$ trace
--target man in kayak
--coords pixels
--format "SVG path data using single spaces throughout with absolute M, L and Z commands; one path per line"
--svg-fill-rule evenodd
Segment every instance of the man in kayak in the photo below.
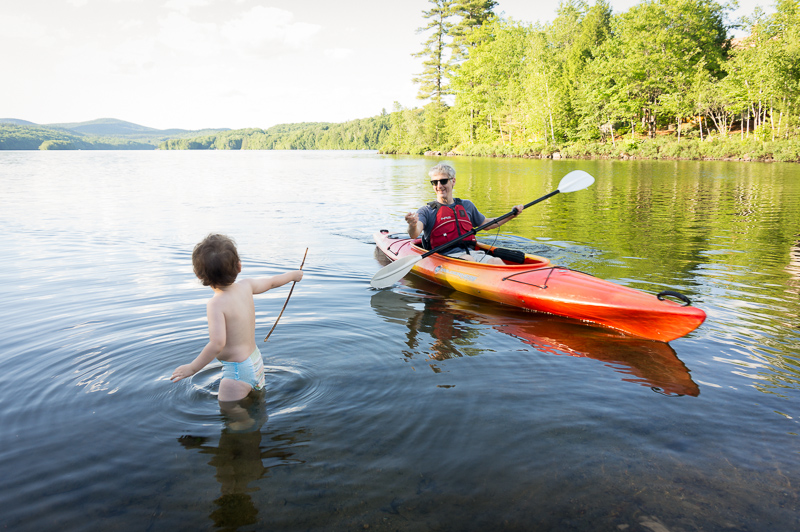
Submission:
M 408 224 L 408 233 L 411 238 L 422 236 L 423 248 L 433 249 L 451 241 L 479 226 L 494 220 L 481 214 L 471 201 L 454 198 L 453 193 L 455 182 L 455 169 L 450 165 L 439 163 L 428 171 L 438 199 L 419 208 L 416 212 L 411 212 L 405 215 L 405 219 Z M 493 264 L 504 264 L 500 258 L 487 255 L 482 251 L 476 250 L 476 237 L 472 235 L 465 238 L 442 254 L 456 258 Z M 486 228 L 486 230 L 494 229 L 515 218 L 523 211 L 523 205 L 516 205 L 514 215 Z

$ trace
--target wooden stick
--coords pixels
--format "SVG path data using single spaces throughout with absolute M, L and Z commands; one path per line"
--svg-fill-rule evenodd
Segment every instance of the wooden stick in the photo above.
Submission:
M 275 329 L 288 303 L 293 291 L 295 284 L 296 286 L 296 280 L 292 285 L 292 286 L 282 309 L 274 324 L 269 332 L 264 339 L 265 343 Z M 299 269 L 302 270 L 307 255 L 308 249 L 307 247 L 301 265 Z

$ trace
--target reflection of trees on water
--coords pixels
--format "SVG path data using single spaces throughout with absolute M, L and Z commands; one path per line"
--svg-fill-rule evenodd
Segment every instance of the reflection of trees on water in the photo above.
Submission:
M 800 356 L 800 335 L 797 330 L 800 326 L 800 264 L 800 242 L 796 242 L 789 248 L 789 261 L 784 269 L 787 274 L 785 293 L 794 297 L 785 297 L 780 306 L 771 306 L 772 313 L 780 316 L 788 334 L 775 334 L 774 328 L 770 330 L 768 335 L 764 335 L 761 339 L 767 349 L 758 349 L 750 362 L 737 361 L 737 365 L 741 367 L 736 373 L 754 380 L 754 388 L 766 393 L 781 393 L 776 389 L 800 389 L 800 371 L 797 361 Z M 762 368 L 754 376 L 753 369 Z
M 591 358 L 602 362 L 623 376 L 622 380 L 646 386 L 663 395 L 699 395 L 699 388 L 692 380 L 688 370 L 668 344 L 629 336 L 562 318 L 527 313 L 522 317 L 513 313 L 500 313 L 489 303 L 484 303 L 487 312 L 477 312 L 472 305 L 459 299 L 459 294 L 450 294 L 446 297 L 406 295 L 384 289 L 371 297 L 371 305 L 386 321 L 407 325 L 407 342 L 409 349 L 404 355 L 410 358 L 423 350 L 420 335 L 431 335 L 430 358 L 436 360 L 478 354 L 486 348 L 478 347 L 478 339 L 487 333 L 485 329 L 481 330 L 474 324 L 489 325 L 493 330 L 513 337 L 543 353 Z M 440 371 L 433 364 L 433 371 Z
M 785 269 L 790 277 L 787 283 L 787 292 L 788 292 L 796 296 L 800 295 L 800 242 L 795 242 L 790 249 L 790 259 L 788 264 Z M 797 314 L 793 312 L 792 317 L 797 318 Z
M 220 485 L 221 496 L 214 501 L 216 508 L 209 516 L 217 529 L 235 530 L 242 526 L 255 524 L 258 519 L 258 511 L 249 494 L 259 490 L 251 484 L 265 477 L 272 468 L 303 461 L 293 458 L 293 449 L 306 436 L 302 430 L 286 435 L 279 434 L 267 436 L 267 442 L 263 441 L 266 435 L 261 430 L 267 419 L 263 392 L 250 394 L 244 401 L 221 405 L 226 424 L 222 431 L 217 447 L 208 445 L 209 437 L 182 436 L 178 440 L 187 450 L 196 450 L 211 457 L 209 464 L 216 469 L 215 477 Z
M 719 359 L 735 367 L 731 372 L 751 381 L 754 388 L 768 394 L 782 394 L 785 389 L 800 389 L 800 369 L 797 362 L 800 357 L 800 272 L 800 242 L 795 241 L 789 247 L 788 261 L 784 266 L 781 258 L 781 270 L 753 277 L 757 281 L 750 281 L 736 292 L 729 298 L 742 300 L 734 308 L 738 322 L 731 337 L 737 349 L 731 350 L 728 357 Z M 785 247 L 780 256 L 785 258 Z

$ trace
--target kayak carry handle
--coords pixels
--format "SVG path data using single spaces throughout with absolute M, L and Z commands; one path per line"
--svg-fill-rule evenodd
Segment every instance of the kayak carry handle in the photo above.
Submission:
M 686 303 L 682 306 L 691 306 L 691 300 L 685 295 L 678 292 L 669 290 L 665 290 L 657 294 L 657 300 L 664 300 L 666 296 L 674 297 Z

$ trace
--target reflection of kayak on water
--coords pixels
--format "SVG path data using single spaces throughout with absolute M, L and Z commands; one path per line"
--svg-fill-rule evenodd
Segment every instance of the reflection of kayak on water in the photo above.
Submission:
M 539 319 L 521 321 L 494 326 L 499 331 L 516 337 L 541 351 L 580 357 L 586 357 L 605 362 L 616 371 L 629 376 L 622 380 L 641 384 L 668 395 L 699 395 L 699 388 L 691 379 L 689 371 L 669 344 L 660 342 L 626 336 L 614 336 L 597 328 L 588 328 L 578 323 L 568 322 L 563 318 L 546 316 Z
M 550 264 L 548 259 L 509 250 L 501 250 L 479 243 L 480 248 L 499 256 L 506 262 L 503 266 L 454 259 L 437 253 L 423 258 L 414 264 L 411 272 L 428 280 L 470 295 L 529 310 L 586 321 L 612 328 L 640 337 L 667 342 L 686 335 L 702 324 L 706 316 L 703 310 L 689 306 L 687 298 L 674 292 L 663 292 L 657 296 L 597 278 L 571 269 Z M 388 259 L 394 261 L 423 255 L 426 250 L 418 246 L 419 240 L 412 241 L 406 234 L 390 234 L 386 229 L 374 234 L 376 245 Z M 662 294 L 684 298 L 686 306 L 663 298 Z
M 668 344 L 625 335 L 603 328 L 595 327 L 573 320 L 556 316 L 538 315 L 517 316 L 514 310 L 505 311 L 493 305 L 481 305 L 481 312 L 476 311 L 474 303 L 457 293 L 424 297 L 383 290 L 374 294 L 371 299 L 372 308 L 387 321 L 408 325 L 409 346 L 416 350 L 418 330 L 423 323 L 431 324 L 428 331 L 438 344 L 448 344 L 453 339 L 464 336 L 463 331 L 476 322 L 518 339 L 542 353 L 590 358 L 602 362 L 624 376 L 623 381 L 637 383 L 667 395 L 699 395 L 699 388 L 691 378 L 687 368 Z M 424 282 L 406 280 L 407 284 L 421 284 Z M 429 285 L 424 290 L 441 290 Z

